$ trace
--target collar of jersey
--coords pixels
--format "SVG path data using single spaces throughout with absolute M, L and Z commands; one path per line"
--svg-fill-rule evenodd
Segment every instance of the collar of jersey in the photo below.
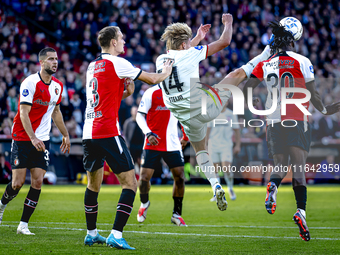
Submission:
M 39 72 L 37 72 L 39 76 L 40 79 L 44 84 L 49 86 L 51 84 L 52 80 L 52 79 L 51 77 L 51 82 L 49 83 L 45 83 L 41 77 Z

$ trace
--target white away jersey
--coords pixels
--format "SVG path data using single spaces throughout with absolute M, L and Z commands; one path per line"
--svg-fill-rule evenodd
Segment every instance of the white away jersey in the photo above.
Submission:
M 178 135 L 177 127 L 178 121 L 173 115 L 170 111 L 165 105 L 163 99 L 162 92 L 159 85 L 155 85 L 144 93 L 138 109 L 138 112 L 145 114 L 147 114 L 146 119 L 149 129 L 160 137 L 158 146 L 151 146 L 149 143 L 147 138 L 145 138 L 144 149 L 162 151 L 181 151 L 181 146 L 180 141 Z
M 43 141 L 49 140 L 49 135 L 51 128 L 51 116 L 56 105 L 61 103 L 63 87 L 61 82 L 53 76 L 49 85 L 43 82 L 38 72 L 29 76 L 21 83 L 20 90 L 20 94 L 18 106 L 18 111 L 13 121 L 12 134 L 13 140 L 20 141 L 30 141 L 30 140 L 22 124 L 20 117 L 20 105 L 25 104 L 31 106 L 29 117 L 33 130 L 37 138 Z
M 196 83 L 199 81 L 199 63 L 207 57 L 208 49 L 208 45 L 200 46 L 193 47 L 188 50 L 169 50 L 167 54 L 163 54 L 158 57 L 156 61 L 156 68 L 159 73 L 163 67 L 164 62 L 168 59 L 174 59 L 173 70 L 171 75 L 160 84 L 163 94 L 164 102 L 167 107 L 174 115 L 178 120 L 183 121 L 188 119 L 201 113 L 201 99 L 204 92 L 197 87 L 203 87 L 199 84 Z
M 118 114 L 124 90 L 124 84 L 125 78 L 137 79 L 142 71 L 138 68 L 134 67 L 131 63 L 124 59 L 107 53 L 102 53 L 97 59 L 90 63 L 86 75 L 86 92 L 87 104 L 85 114 L 85 120 L 83 132 L 83 139 L 96 139 L 112 137 L 120 135 Z
M 211 151 L 223 151 L 228 147 L 232 147 L 233 145 L 232 137 L 233 135 L 233 129 L 239 129 L 238 119 L 237 115 L 234 115 L 232 111 L 228 108 L 223 112 L 221 112 L 219 116 L 215 119 L 215 127 L 214 125 L 214 121 L 209 122 L 208 125 L 211 129 L 209 137 L 209 141 L 208 143 L 210 149 L 211 147 Z M 225 120 L 229 121 L 226 124 Z M 222 121 L 217 121 L 219 119 Z M 231 127 L 231 123 L 232 121 L 232 125 Z

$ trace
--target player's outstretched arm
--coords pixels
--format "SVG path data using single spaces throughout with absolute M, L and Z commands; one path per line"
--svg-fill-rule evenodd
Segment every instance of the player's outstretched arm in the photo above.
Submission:
M 310 91 L 311 95 L 311 101 L 314 107 L 319 111 L 325 115 L 331 115 L 340 111 L 340 102 L 334 103 L 330 105 L 326 106 L 323 105 L 320 94 L 319 94 L 317 90 L 316 92 L 315 81 L 311 81 L 311 82 L 306 83 L 306 88 Z
M 197 34 L 191 41 L 191 47 L 194 47 L 198 45 L 200 41 L 204 39 L 205 37 L 205 36 L 211 27 L 211 24 L 207 24 L 203 25 L 201 24 L 197 32 Z
M 56 105 L 54 110 L 52 114 L 52 118 L 57 127 L 61 133 L 63 137 L 62 139 L 62 143 L 60 147 L 60 148 L 63 153 L 70 152 L 70 147 L 71 145 L 69 135 L 67 129 L 63 120 L 63 118 L 62 114 L 60 110 L 60 105 Z
M 232 37 L 232 25 L 233 19 L 232 15 L 227 13 L 222 15 L 222 22 L 224 26 L 224 29 L 220 37 L 217 41 L 213 42 L 208 45 L 208 51 L 207 55 L 210 56 L 225 48 L 230 44 Z
M 150 85 L 157 84 L 161 82 L 167 78 L 171 74 L 172 70 L 172 66 L 174 62 L 173 60 L 169 59 L 164 63 L 164 65 L 162 69 L 162 73 L 149 73 L 142 71 L 142 72 L 138 78 L 140 80 Z
M 221 80 L 218 84 L 228 84 L 237 86 L 243 81 L 247 78 L 247 76 L 245 72 L 242 68 L 239 68 L 235 70 L 228 74 L 225 78 Z
M 125 81 L 126 88 L 123 93 L 122 100 L 133 94 L 135 89 L 135 85 L 133 80 L 128 78 L 126 78 Z
M 243 89 L 243 93 L 245 98 L 245 101 L 248 102 L 248 88 L 252 88 L 253 89 L 257 87 L 262 81 L 256 77 L 254 76 L 252 76 L 251 79 L 248 80 Z M 256 100 L 255 102 L 257 102 Z M 254 104 L 254 101 L 253 102 Z

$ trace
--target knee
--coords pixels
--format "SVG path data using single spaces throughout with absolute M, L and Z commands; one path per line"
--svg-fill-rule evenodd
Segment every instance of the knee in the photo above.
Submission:
M 40 178 L 36 179 L 32 179 L 31 186 L 36 189 L 41 189 L 41 187 L 43 182 L 43 178 Z
M 23 181 L 21 180 L 13 180 L 12 183 L 12 189 L 15 190 L 20 190 L 24 183 L 24 179 Z
M 176 172 L 174 171 L 173 177 L 175 182 L 177 183 L 175 184 L 183 184 L 184 182 L 184 170 L 180 171 L 176 171 Z

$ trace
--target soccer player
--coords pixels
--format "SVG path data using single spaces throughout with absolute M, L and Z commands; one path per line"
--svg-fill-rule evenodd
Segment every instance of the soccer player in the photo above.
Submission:
M 269 214 L 273 214 L 276 209 L 276 198 L 279 185 L 287 173 L 281 166 L 288 166 L 289 158 L 293 176 L 292 183 L 298 211 L 294 214 L 293 219 L 299 228 L 302 239 L 306 241 L 310 241 L 310 234 L 306 222 L 306 207 L 307 195 L 305 173 L 305 165 L 311 141 L 311 130 L 308 121 L 308 116 L 303 113 L 296 105 L 291 104 L 287 105 L 286 115 L 281 114 L 281 97 L 277 95 L 277 109 L 272 113 L 266 117 L 272 121 L 267 121 L 267 139 L 269 154 L 273 157 L 276 170 L 271 173 L 270 180 L 267 186 L 267 192 L 265 202 L 265 207 Z M 252 73 L 252 78 L 246 84 L 244 88 L 244 94 L 247 99 L 247 88 L 254 88 L 264 80 L 266 82 L 269 93 L 267 98 L 266 109 L 272 108 L 273 100 L 273 88 L 291 87 L 292 88 L 301 88 L 309 91 L 311 95 L 311 101 L 316 109 L 326 115 L 334 114 L 340 110 L 340 102 L 328 106 L 324 106 L 320 96 L 315 87 L 313 66 L 309 59 L 301 55 L 296 53 L 294 37 L 282 26 L 277 22 L 271 22 L 269 26 L 273 29 L 274 40 L 270 45 L 273 55 L 270 59 L 260 62 L 255 68 Z M 298 92 L 285 94 L 286 98 L 293 99 L 300 99 L 306 96 L 302 93 Z M 309 105 L 309 101 L 302 104 L 303 108 L 308 109 Z M 280 121 L 285 121 L 285 126 L 291 127 L 284 127 Z
M 165 79 L 161 85 L 165 105 L 181 123 L 196 153 L 196 158 L 199 165 L 205 174 L 213 190 L 219 210 L 226 210 L 227 206 L 227 202 L 224 195 L 225 193 L 218 181 L 214 171 L 208 171 L 214 167 L 211 159 L 206 149 L 206 144 L 205 140 L 207 128 L 207 123 L 216 118 L 219 114 L 231 95 L 231 92 L 225 89 L 219 91 L 211 87 L 211 92 L 207 91 L 215 98 L 208 97 L 207 104 L 207 114 L 202 114 L 202 98 L 205 94 L 205 90 L 199 83 L 199 62 L 227 47 L 230 43 L 232 35 L 232 23 L 233 19 L 230 14 L 222 14 L 222 21 L 224 29 L 219 39 L 207 45 L 201 46 L 197 46 L 200 40 L 191 40 L 192 32 L 188 25 L 183 23 L 175 23 L 168 26 L 162 35 L 161 40 L 165 41 L 168 53 L 159 56 L 156 61 L 156 67 L 159 72 L 164 62 L 168 59 L 174 59 L 173 71 L 169 78 Z M 243 66 L 228 74 L 219 84 L 229 84 L 237 86 L 245 79 L 250 76 L 253 69 L 259 62 L 268 58 L 270 54 L 268 45 L 263 53 L 253 59 Z M 215 104 L 216 99 L 219 103 Z
M 115 26 L 108 26 L 99 31 L 98 40 L 101 47 L 101 53 L 99 57 L 90 63 L 86 76 L 86 91 L 87 103 L 83 133 L 83 140 L 84 156 L 83 161 L 85 170 L 87 171 L 88 183 L 84 199 L 86 220 L 87 224 L 87 234 L 84 241 L 85 245 L 92 245 L 95 243 L 105 243 L 111 246 L 122 249 L 135 249 L 130 247 L 122 236 L 122 232 L 132 210 L 137 184 L 135 176 L 133 161 L 124 140 L 120 134 L 118 118 L 118 111 L 122 100 L 131 95 L 134 91 L 134 84 L 133 80 L 139 79 L 149 84 L 155 84 L 160 82 L 170 75 L 172 64 L 170 60 L 164 64 L 162 73 L 147 73 L 135 67 L 125 59 L 118 57 L 119 54 L 124 53 L 124 46 L 125 42 L 122 34 L 119 28 Z M 114 223 L 112 231 L 107 239 L 99 235 L 96 226 L 98 210 L 98 204 L 97 199 L 103 178 L 103 167 L 104 159 L 116 175 L 122 187 L 122 192 L 117 207 L 116 217 Z M 124 91 L 124 83 L 126 83 L 126 88 Z
M 173 175 L 174 180 L 173 187 L 173 196 L 174 204 L 173 213 L 170 221 L 178 226 L 186 226 L 182 216 L 182 204 L 184 193 L 184 161 L 180 141 L 178 138 L 178 132 L 177 127 L 178 121 L 164 104 L 163 99 L 162 92 L 158 84 L 153 87 L 148 89 L 143 95 L 138 111 L 136 119 L 139 126 L 142 130 L 146 137 L 144 144 L 139 188 L 141 204 L 137 216 L 137 221 L 141 223 L 145 221 L 147 212 L 150 205 L 149 197 L 150 185 L 150 179 L 151 179 L 157 164 L 163 158 L 169 167 Z
M 239 127 L 238 123 L 238 119 L 237 115 L 233 115 L 233 112 L 227 107 L 227 103 L 223 108 L 222 113 L 214 120 L 217 122 L 212 121 L 208 123 L 207 135 L 208 145 L 208 150 L 211 155 L 217 177 L 217 179 L 219 174 L 217 171 L 218 167 L 222 168 L 223 175 L 228 187 L 229 193 L 231 200 L 236 200 L 236 195 L 233 189 L 234 175 L 230 168 L 233 160 L 233 155 L 239 153 L 241 149 L 241 136 Z M 235 139 L 235 146 L 233 149 L 233 144 L 232 137 L 234 133 Z M 215 196 L 209 201 L 215 202 L 216 198 Z M 221 122 L 216 121 L 221 119 Z M 229 121 L 226 124 L 225 121 Z
M 11 164 L 13 172 L 13 179 L 7 186 L 0 202 L 0 223 L 1 223 L 4 211 L 7 205 L 12 199 L 16 197 L 25 181 L 26 173 L 26 169 L 29 169 L 31 174 L 31 186 L 24 203 L 24 207 L 20 223 L 17 229 L 17 234 L 34 235 L 28 228 L 28 222 L 38 203 L 44 176 L 49 164 L 49 135 L 51 128 L 51 121 L 52 119 L 63 136 L 60 148 L 63 153 L 69 152 L 70 148 L 70 141 L 68 132 L 65 126 L 59 105 L 62 98 L 63 84 L 52 75 L 57 71 L 58 63 L 58 59 L 56 51 L 52 48 L 44 48 L 39 53 L 39 62 L 41 66 L 40 71 L 27 77 L 21 84 L 20 89 L 20 98 L 18 108 L 18 112 L 14 119 L 12 130 Z

